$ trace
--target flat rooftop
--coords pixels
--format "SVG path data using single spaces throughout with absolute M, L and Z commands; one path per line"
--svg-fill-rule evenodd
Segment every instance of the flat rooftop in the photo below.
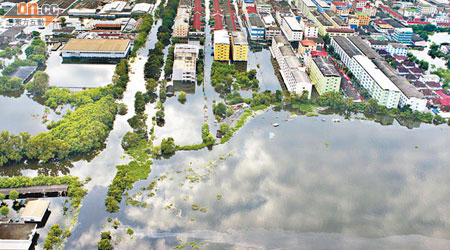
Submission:
M 297 21 L 295 17 L 284 17 L 284 21 L 288 24 L 289 28 L 293 31 L 300 31 L 302 30 L 300 25 L 298 21 Z
M 38 226 L 35 224 L 28 224 L 10 223 L 6 223 L 4 224 L 0 224 L 0 240 L 30 240 L 33 234 L 33 230 Z
M 264 24 L 259 17 L 260 16 L 249 16 L 249 21 L 252 26 L 255 26 L 259 28 L 264 28 Z
M 70 39 L 61 51 L 125 51 L 132 40 L 126 39 Z
M 348 39 L 344 37 L 337 36 L 332 38 L 345 52 L 349 57 L 352 57 L 356 55 L 362 55 L 362 54 Z
M 50 201 L 46 200 L 32 200 L 27 203 L 24 210 L 21 215 L 21 217 L 35 217 L 42 218 L 49 207 Z
M 365 55 L 371 59 L 373 59 L 379 56 L 377 52 L 370 47 L 367 43 L 363 41 L 361 37 L 357 36 L 349 36 L 348 39 Z
M 330 58 L 326 57 L 313 57 L 313 60 L 318 67 L 322 74 L 326 77 L 339 77 L 340 75 L 338 71 L 333 64 Z
M 217 44 L 230 44 L 229 36 L 227 31 L 225 30 L 218 30 L 214 31 L 214 43 Z
M 375 65 L 368 57 L 361 55 L 356 55 L 355 57 L 354 55 L 354 60 L 360 64 L 371 77 L 382 89 L 387 90 L 395 91 L 399 91 L 399 90 L 395 84 Z
M 282 35 L 278 35 L 274 36 L 274 38 L 275 42 L 279 45 L 277 46 L 280 46 L 280 44 L 286 45 L 290 45 L 290 44 L 286 38 Z
M 311 13 L 314 17 L 315 16 L 318 21 L 324 26 L 330 26 L 330 27 L 334 25 L 324 16 L 318 11 L 316 10 L 312 10 Z
M 244 33 L 245 32 L 239 31 L 235 31 L 231 32 L 231 33 L 233 41 L 234 44 L 239 45 L 248 45 L 248 42 Z
M 23 80 L 27 78 L 34 72 L 37 70 L 37 66 L 21 66 L 17 68 L 16 72 L 14 72 L 11 76 L 11 78 L 17 77 Z

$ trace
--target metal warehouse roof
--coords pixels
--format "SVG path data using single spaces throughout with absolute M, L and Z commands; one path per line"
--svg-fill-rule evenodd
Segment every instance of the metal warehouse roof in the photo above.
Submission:
M 132 40 L 126 39 L 70 39 L 61 51 L 125 51 Z

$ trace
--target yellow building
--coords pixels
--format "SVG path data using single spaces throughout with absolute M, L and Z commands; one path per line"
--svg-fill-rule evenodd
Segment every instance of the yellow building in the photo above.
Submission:
M 351 28 L 356 27 L 360 26 L 359 25 L 359 19 L 352 15 L 353 16 L 348 16 L 348 23 Z
M 231 33 L 231 40 L 232 60 L 235 61 L 247 61 L 248 59 L 248 55 L 249 47 L 245 35 L 242 31 L 234 31 L 232 32 Z
M 229 61 L 230 57 L 230 38 L 228 32 L 225 30 L 217 30 L 215 31 L 214 32 L 214 60 L 219 61 Z
M 370 17 L 367 13 L 363 12 L 355 12 L 356 19 L 357 17 L 359 21 L 358 27 L 359 26 L 368 26 L 370 23 Z
M 332 2 L 331 5 L 331 9 L 338 15 L 348 15 L 349 13 L 349 8 L 348 8 L 346 3 L 344 2 Z
M 317 46 L 316 47 L 316 43 L 312 40 L 302 40 L 299 44 L 298 50 L 298 54 L 302 56 L 306 54 L 305 53 L 313 51 L 315 51 Z

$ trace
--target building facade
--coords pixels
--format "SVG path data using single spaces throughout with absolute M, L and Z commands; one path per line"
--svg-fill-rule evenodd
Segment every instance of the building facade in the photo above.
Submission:
M 407 56 L 408 48 L 405 44 L 395 43 L 389 43 L 386 49 L 387 49 L 387 52 L 391 55 Z
M 225 30 L 217 30 L 215 31 L 214 32 L 214 60 L 219 61 L 229 61 L 230 57 L 230 40 L 228 32 Z
M 412 28 L 394 28 L 394 31 L 392 35 L 392 40 L 393 40 L 399 43 L 406 43 L 410 44 L 411 42 L 413 32 Z
M 290 42 L 294 41 L 298 41 L 302 40 L 303 33 L 300 25 L 296 18 L 292 17 L 284 17 L 283 20 L 283 24 L 282 22 L 281 29 L 282 31 L 286 37 Z
M 174 50 L 174 57 L 172 79 L 173 81 L 186 82 L 196 82 L 196 64 L 198 57 L 199 53 L 199 49 L 197 45 L 186 44 L 176 43 Z
M 329 92 L 338 92 L 340 87 L 341 77 L 339 73 L 331 61 L 328 57 L 323 57 L 319 56 L 317 57 L 313 57 L 311 62 L 310 73 L 310 77 L 316 89 L 320 95 Z
M 235 31 L 231 32 L 231 40 L 232 60 L 235 61 L 247 61 L 248 59 L 249 46 L 245 35 L 242 31 Z

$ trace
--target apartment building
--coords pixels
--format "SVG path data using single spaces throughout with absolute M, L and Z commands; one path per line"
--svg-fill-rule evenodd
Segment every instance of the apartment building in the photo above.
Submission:
M 394 28 L 394 31 L 392 35 L 392 39 L 397 42 L 400 43 L 411 43 L 412 36 L 413 32 L 412 28 Z
M 331 9 L 338 15 L 348 15 L 349 13 L 349 9 L 346 3 L 344 2 L 332 2 L 331 5 Z
M 218 30 L 214 31 L 214 60 L 219 61 L 229 61 L 230 57 L 230 38 L 227 30 Z
M 249 46 L 245 35 L 242 31 L 232 31 L 231 34 L 231 40 L 232 60 L 235 61 L 247 61 L 248 59 Z
M 320 95 L 329 92 L 338 92 L 339 90 L 341 80 L 341 76 L 340 74 L 333 64 L 330 58 L 318 56 L 319 57 L 313 57 L 311 62 L 310 73 L 310 77 L 316 89 Z
M 355 77 L 364 88 L 369 92 L 370 96 L 378 101 L 378 104 L 384 106 L 388 108 L 394 108 L 398 107 L 400 99 L 400 91 L 392 81 L 367 57 L 363 55 L 357 55 L 353 57 L 355 62 L 353 65 L 351 71 Z
M 310 12 L 311 11 L 316 9 L 316 6 L 312 0 L 296 0 L 296 5 L 298 9 L 300 9 L 303 14 L 307 16 Z
M 312 51 L 315 51 L 317 47 L 316 43 L 312 40 L 302 40 L 299 44 L 298 50 L 298 54 L 303 57 L 304 57 L 306 53 L 308 53 Z
M 290 42 L 297 41 L 301 41 L 302 39 L 303 33 L 301 27 L 299 23 L 296 19 L 295 17 L 284 17 L 283 20 L 283 24 L 282 22 L 281 29 L 282 31 L 286 37 Z
M 190 8 L 178 8 L 178 9 L 173 28 L 173 37 L 176 38 L 187 38 L 189 33 L 189 26 L 190 12 Z
M 317 38 L 318 36 L 318 26 L 314 23 L 310 21 L 304 19 L 306 19 L 307 18 L 303 18 L 300 23 L 300 25 L 303 30 L 303 37 L 304 39 L 309 38 Z
M 196 64 L 198 57 L 199 53 L 199 49 L 197 45 L 183 44 L 177 43 L 176 45 L 175 43 L 174 54 L 173 70 L 172 79 L 173 81 L 188 82 L 196 82 Z
M 280 35 L 281 33 L 281 28 L 276 24 L 275 20 L 272 15 L 266 15 L 261 17 L 265 27 L 265 40 L 270 41 L 272 41 L 272 38 L 277 35 Z
M 310 79 L 306 73 L 301 66 L 300 62 L 295 53 L 288 40 L 284 36 L 280 35 L 274 37 L 270 49 L 279 66 L 280 73 L 287 90 L 294 93 L 301 95 L 304 91 L 308 91 L 308 98 L 310 98 L 312 89 L 312 83 Z
M 370 23 L 370 18 L 369 14 L 365 13 L 366 12 L 361 12 L 357 11 L 356 13 L 355 11 L 355 15 L 358 20 L 358 26 L 368 26 Z
M 394 56 L 392 55 L 406 56 L 408 51 L 408 49 L 407 45 L 398 43 L 389 43 L 387 47 L 387 51 L 390 55 Z
M 250 15 L 252 16 L 248 16 L 248 22 L 247 22 L 249 34 L 250 34 L 250 39 L 253 40 L 264 40 L 265 34 L 265 28 L 264 24 L 261 20 L 259 16 L 260 15 L 253 16 L 255 15 Z

